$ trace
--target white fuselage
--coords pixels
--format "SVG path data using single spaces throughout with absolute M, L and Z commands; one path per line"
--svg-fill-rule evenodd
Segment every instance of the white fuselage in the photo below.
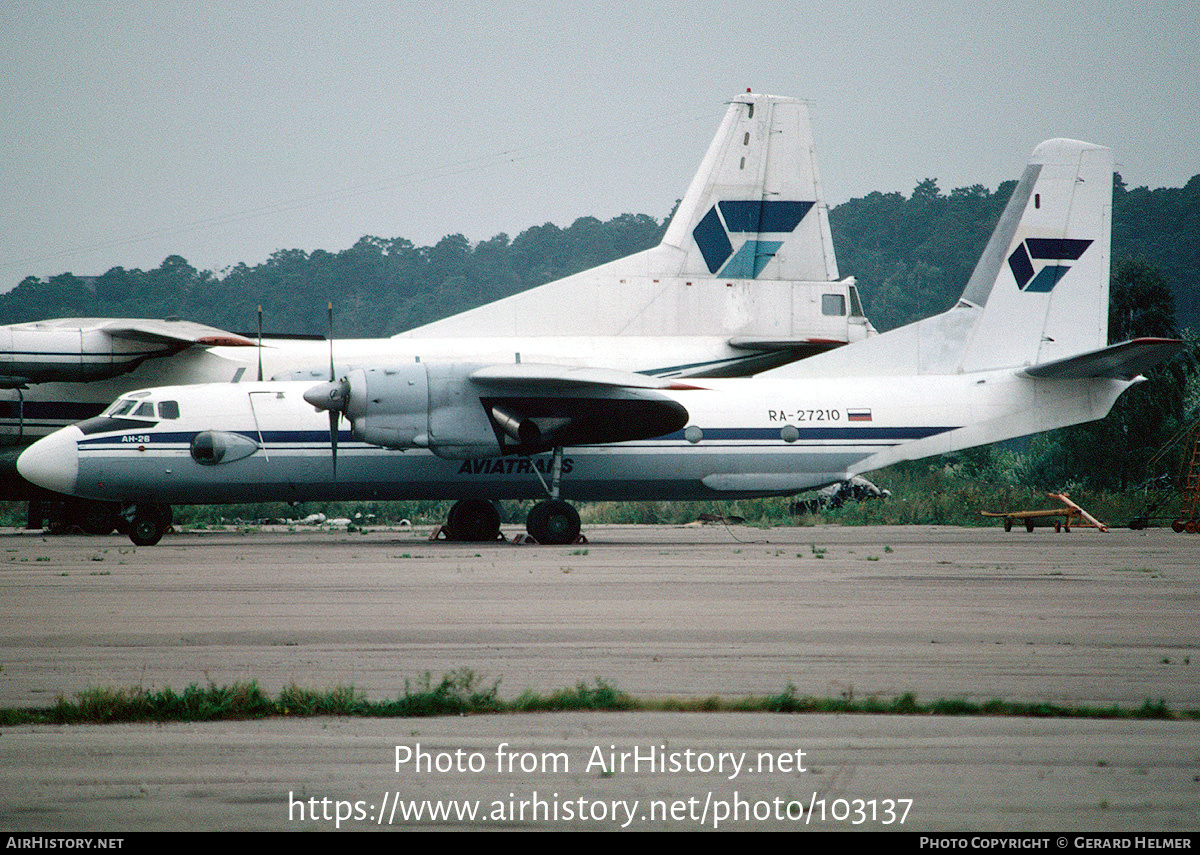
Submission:
M 1037 380 L 1006 370 L 963 375 L 805 380 L 710 380 L 697 389 L 658 392 L 684 405 L 689 415 L 686 429 L 649 440 L 564 448 L 561 491 L 565 499 L 689 499 L 790 494 L 893 463 L 1103 417 L 1128 383 L 1111 379 Z M 527 498 L 542 495 L 552 456 L 446 459 L 424 449 L 392 450 L 356 441 L 342 420 L 334 475 L 327 413 L 317 412 L 301 398 L 311 381 L 157 388 L 137 399 L 144 403 L 176 402 L 178 418 L 144 417 L 99 418 L 58 432 L 27 449 L 17 466 L 27 479 L 50 489 L 95 499 L 183 504 L 338 499 L 394 499 Z M 215 464 L 200 464 L 192 457 L 191 442 L 203 430 L 233 435 L 242 450 Z

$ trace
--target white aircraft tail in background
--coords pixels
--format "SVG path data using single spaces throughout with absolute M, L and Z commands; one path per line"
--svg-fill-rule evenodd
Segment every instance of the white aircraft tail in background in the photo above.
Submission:
M 746 93 L 731 100 L 723 121 L 659 246 L 402 334 L 398 338 L 574 335 L 585 336 L 723 336 L 745 350 L 793 350 L 792 359 L 866 337 L 874 332 L 862 312 L 852 278 L 839 281 L 827 213 L 813 156 L 813 138 L 805 103 L 792 98 Z

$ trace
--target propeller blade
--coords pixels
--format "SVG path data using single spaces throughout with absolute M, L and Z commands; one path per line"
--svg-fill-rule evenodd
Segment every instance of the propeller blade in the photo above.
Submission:
M 258 367 L 257 378 L 260 383 L 263 379 L 262 352 L 262 329 L 263 313 L 262 306 L 258 305 Z
M 330 348 L 330 382 L 336 379 L 334 366 L 333 349 L 333 343 L 334 339 L 333 330 L 333 321 L 332 302 L 330 301 L 328 305 L 328 321 Z
M 329 409 L 330 435 L 333 476 L 336 481 L 337 449 L 338 424 L 340 417 L 340 412 L 335 409 Z

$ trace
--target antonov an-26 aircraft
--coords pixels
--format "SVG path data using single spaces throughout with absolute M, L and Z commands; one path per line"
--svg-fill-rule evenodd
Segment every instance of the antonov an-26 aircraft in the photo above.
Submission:
M 456 498 L 448 523 L 452 537 L 494 540 L 500 524 L 492 500 L 547 495 L 528 515 L 527 530 L 539 542 L 566 543 L 578 537 L 580 517 L 565 499 L 703 499 L 791 494 L 894 463 L 1101 418 L 1141 372 L 1177 350 L 1181 342 L 1143 339 L 1107 347 L 1112 155 L 1108 148 L 1057 138 L 1038 145 L 958 303 L 943 314 L 746 379 L 664 379 L 609 369 L 567 367 L 510 360 L 488 363 L 395 363 L 352 370 L 325 382 L 272 382 L 155 388 L 124 395 L 98 418 L 65 429 L 29 447 L 18 462 L 25 478 L 59 492 L 124 503 L 135 544 L 155 543 L 167 524 L 156 504 L 327 499 Z
M 795 99 L 746 92 L 732 99 L 718 131 L 659 246 L 384 340 L 339 340 L 334 353 L 338 372 L 380 364 L 516 361 L 611 368 L 662 377 L 744 376 L 872 335 L 851 277 L 840 280 L 813 154 L 813 140 L 806 105 Z M 328 379 L 329 343 L 269 338 L 260 349 L 254 339 L 184 321 L 124 319 L 60 319 L 0 327 L 0 447 L 0 489 L 0 498 L 23 498 L 25 488 L 15 477 L 16 449 L 68 424 L 98 415 L 113 399 L 134 388 L 207 382 L 238 383 L 258 379 Z M 80 523 L 111 529 L 103 509 L 80 510 Z

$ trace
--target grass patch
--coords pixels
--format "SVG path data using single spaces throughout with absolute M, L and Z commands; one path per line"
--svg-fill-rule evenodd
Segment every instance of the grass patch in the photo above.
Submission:
M 566 711 L 739 712 L 872 714 L 1186 720 L 1200 720 L 1200 710 L 1171 711 L 1163 701 L 1146 701 L 1138 708 L 1066 706 L 993 700 L 979 704 L 951 698 L 921 703 L 911 692 L 894 698 L 801 697 L 792 685 L 773 695 L 728 699 L 716 696 L 694 699 L 638 699 L 602 679 L 543 694 L 528 689 L 510 702 L 499 698 L 499 681 L 485 686 L 471 669 L 460 669 L 435 680 L 429 672 L 409 682 L 394 700 L 371 701 L 350 686 L 321 691 L 290 685 L 272 698 L 253 681 L 225 686 L 192 684 L 180 694 L 169 688 L 153 691 L 142 688 L 92 688 L 79 693 L 70 701 L 60 696 L 53 707 L 36 709 L 0 708 L 0 727 L 24 724 L 102 724 L 124 722 L 185 722 L 323 716 L 392 718 Z
M 848 502 L 845 506 L 792 515 L 793 499 L 814 499 L 812 491 L 789 497 L 693 502 L 643 501 L 579 502 L 577 507 L 584 525 L 615 524 L 681 525 L 694 522 L 706 514 L 711 519 L 739 519 L 751 527 L 835 525 L 946 525 L 999 527 L 998 519 L 982 517 L 980 510 L 997 511 L 1052 508 L 1057 504 L 1046 497 L 1046 489 L 1067 490 L 1075 501 L 1112 526 L 1122 526 L 1143 513 L 1149 496 L 1137 489 L 1120 492 L 1090 489 L 1078 484 L 1056 483 L 1034 487 L 1019 454 L 986 449 L 901 463 L 867 474 L 875 484 L 892 492 L 888 499 Z M 393 527 L 405 519 L 415 526 L 435 526 L 445 522 L 452 501 L 403 501 L 310 502 L 294 506 L 276 503 L 174 507 L 175 526 L 181 530 L 246 532 L 259 523 L 289 524 L 294 531 L 300 519 L 319 511 L 331 519 L 350 519 L 358 531 L 364 526 Z M 503 525 L 521 525 L 535 500 L 508 500 L 497 503 Z M 0 526 L 22 526 L 26 520 L 26 505 L 22 502 L 0 502 Z

